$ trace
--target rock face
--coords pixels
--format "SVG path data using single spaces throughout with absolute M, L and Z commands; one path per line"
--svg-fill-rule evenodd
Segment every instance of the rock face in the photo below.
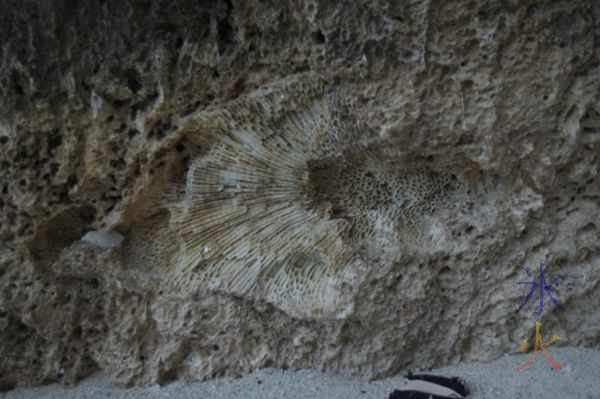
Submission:
M 371 379 L 415 367 L 439 366 L 459 361 L 493 358 L 518 349 L 525 335 L 533 342 L 536 321 L 542 321 L 542 338 L 561 336 L 553 345 L 593 345 L 599 343 L 600 222 L 600 52 L 599 4 L 585 1 L 539 2 L 332 2 L 196 2 L 140 1 L 136 5 L 103 1 L 7 2 L 0 17 L 0 140 L 2 172 L 0 203 L 0 386 L 7 387 L 59 380 L 67 385 L 100 368 L 121 384 L 150 384 L 176 378 L 210 378 L 244 373 L 262 367 L 323 369 Z M 549 291 L 566 309 L 561 312 L 545 293 L 544 313 L 538 317 L 538 293 L 517 313 L 530 288 L 515 283 L 538 280 L 541 261 L 548 285 L 558 273 L 563 276 Z

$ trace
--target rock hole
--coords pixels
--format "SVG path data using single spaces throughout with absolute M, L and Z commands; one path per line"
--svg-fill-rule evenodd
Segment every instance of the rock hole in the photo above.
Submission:
M 218 21 L 217 25 L 217 29 L 218 35 L 220 42 L 220 54 L 224 53 L 229 46 L 235 44 L 235 29 L 231 25 L 226 19 L 223 19 Z
M 315 43 L 320 44 L 326 43 L 325 42 L 325 37 L 321 31 L 319 30 L 315 31 L 317 32 L 313 32 L 312 36 Z
M 130 71 L 126 72 L 127 81 L 127 85 L 130 90 L 135 94 L 143 87 L 138 80 L 135 72 L 130 70 Z
M 54 129 L 50 134 L 48 138 L 48 155 L 50 155 L 52 151 L 53 150 L 58 147 L 62 144 L 62 138 L 58 129 Z
M 119 109 L 126 105 L 129 101 L 130 100 L 114 100 L 112 103 L 113 107 L 117 109 Z
M 531 18 L 534 18 L 538 16 L 538 9 L 537 4 L 534 4 L 529 7 L 527 11 L 527 15 Z

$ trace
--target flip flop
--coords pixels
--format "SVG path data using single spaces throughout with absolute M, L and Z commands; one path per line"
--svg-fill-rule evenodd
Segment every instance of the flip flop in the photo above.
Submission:
M 422 399 L 465 398 L 469 395 L 469 391 L 464 381 L 456 377 L 448 378 L 439 376 L 423 375 L 409 375 L 405 377 L 409 380 L 407 384 L 401 388 L 396 390 L 390 394 L 389 399 Z

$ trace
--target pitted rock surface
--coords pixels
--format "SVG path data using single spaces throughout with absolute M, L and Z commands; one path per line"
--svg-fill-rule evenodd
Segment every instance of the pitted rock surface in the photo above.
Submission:
M 214 3 L 149 1 L 136 4 L 105 1 L 8 2 L 0 16 L 0 174 L 0 388 L 59 381 L 67 385 L 100 368 L 115 381 L 129 386 L 242 374 L 261 367 L 325 369 L 362 378 L 378 378 L 416 367 L 436 367 L 461 361 L 491 359 L 519 349 L 523 336 L 532 337 L 536 320 L 543 323 L 543 337 L 561 336 L 553 345 L 595 345 L 599 343 L 600 219 L 600 121 L 599 4 L 584 1 L 554 2 L 318 2 L 269 4 L 251 1 Z M 564 277 L 550 291 L 566 309 L 563 313 L 546 298 L 543 316 L 537 316 L 537 294 L 517 313 L 530 288 L 515 283 L 537 279 L 541 261 L 548 283 L 559 273 Z

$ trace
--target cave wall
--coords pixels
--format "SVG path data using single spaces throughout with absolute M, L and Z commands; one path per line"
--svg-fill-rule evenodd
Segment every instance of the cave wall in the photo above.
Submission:
M 598 345 L 600 260 L 599 226 L 600 200 L 599 5 L 591 1 L 528 1 L 273 2 L 57 1 L 7 1 L 0 13 L 0 174 L 0 384 L 3 388 L 56 381 L 69 384 L 100 368 L 116 382 L 130 385 L 241 374 L 260 367 L 324 369 L 363 378 L 379 378 L 405 369 L 492 358 L 517 350 L 525 334 L 531 338 L 537 321 L 543 321 L 543 337 L 561 336 L 554 345 Z M 546 298 L 543 316 L 536 316 L 536 295 L 517 313 L 528 289 L 515 283 L 537 278 L 541 261 L 549 283 L 558 274 L 564 276 L 551 293 L 566 309 L 563 313 Z

